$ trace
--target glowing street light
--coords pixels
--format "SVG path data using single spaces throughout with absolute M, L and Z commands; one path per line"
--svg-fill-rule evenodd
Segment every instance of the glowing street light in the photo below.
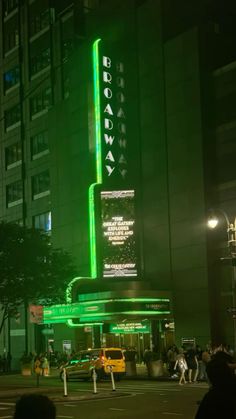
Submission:
M 232 267 L 232 280 L 231 284 L 232 290 L 232 307 L 227 311 L 234 313 L 233 318 L 234 345 L 234 353 L 236 356 L 236 320 L 235 316 L 236 312 L 236 296 L 235 292 L 236 288 L 236 217 L 233 222 L 230 222 L 229 218 L 225 211 L 221 209 L 217 209 L 216 211 L 222 214 L 225 220 L 227 228 L 226 233 L 227 231 L 227 241 Z M 213 210 L 212 213 L 207 222 L 209 228 L 214 229 L 219 224 L 219 219 L 215 215 Z

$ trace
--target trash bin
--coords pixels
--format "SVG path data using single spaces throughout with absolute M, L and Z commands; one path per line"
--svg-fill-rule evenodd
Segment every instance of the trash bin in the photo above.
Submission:
M 129 376 L 133 376 L 137 375 L 136 364 L 136 351 L 132 348 L 128 348 L 124 353 L 126 368 L 126 375 Z
M 149 373 L 151 377 L 158 377 L 166 375 L 165 373 L 164 364 L 162 360 L 157 360 L 153 361 L 150 361 L 149 366 Z
M 126 376 L 135 376 L 137 375 L 136 362 L 134 361 L 127 361 L 125 362 L 126 366 Z

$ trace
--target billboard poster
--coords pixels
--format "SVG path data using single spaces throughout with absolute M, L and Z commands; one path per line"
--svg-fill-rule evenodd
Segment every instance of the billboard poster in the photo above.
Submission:
M 102 278 L 114 277 L 137 277 L 137 246 L 135 228 L 136 230 L 135 219 L 135 194 L 134 190 L 122 190 L 120 191 L 101 191 L 100 195 L 101 201 L 101 248 Z

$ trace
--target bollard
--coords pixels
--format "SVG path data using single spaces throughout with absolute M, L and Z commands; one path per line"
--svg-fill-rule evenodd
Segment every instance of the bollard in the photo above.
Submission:
M 67 369 L 63 368 L 63 375 L 64 389 L 64 397 L 67 397 L 68 393 L 67 395 L 67 382 L 66 377 L 67 379 L 66 374 L 66 370 Z
M 114 378 L 113 369 L 112 371 L 113 367 L 111 366 L 110 365 L 110 370 L 112 385 L 112 391 L 116 391 L 115 383 Z
M 97 385 L 96 381 L 97 379 L 97 375 L 95 369 L 96 368 L 93 368 L 93 372 L 92 374 L 94 389 L 94 394 L 97 394 Z

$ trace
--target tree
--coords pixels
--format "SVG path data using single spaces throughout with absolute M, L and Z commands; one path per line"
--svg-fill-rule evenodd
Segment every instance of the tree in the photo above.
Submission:
M 76 275 L 76 271 L 73 265 L 71 256 L 65 251 L 61 249 L 54 249 L 50 242 L 50 238 L 44 231 L 31 228 L 26 228 L 14 223 L 0 222 L 0 303 L 2 314 L 2 318 L 0 324 L 0 334 L 7 318 L 16 316 L 20 305 L 24 304 L 26 307 L 29 303 L 45 305 L 65 302 L 65 292 L 68 281 Z

